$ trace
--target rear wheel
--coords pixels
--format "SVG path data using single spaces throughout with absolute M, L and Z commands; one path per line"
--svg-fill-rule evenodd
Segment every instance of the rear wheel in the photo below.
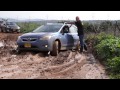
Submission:
M 55 41 L 53 45 L 53 51 L 51 51 L 51 55 L 53 56 L 57 56 L 59 52 L 59 42 L 57 41 Z

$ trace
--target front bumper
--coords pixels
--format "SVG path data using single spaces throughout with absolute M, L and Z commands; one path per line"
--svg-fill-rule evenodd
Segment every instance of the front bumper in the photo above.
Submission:
M 20 32 L 20 29 L 19 29 L 7 28 L 8 32 Z
M 33 41 L 29 42 L 25 41 L 17 41 L 18 49 L 21 50 L 26 50 L 39 51 L 52 51 L 51 45 L 50 45 L 49 41 L 45 40 L 44 41 L 42 40 L 36 40 L 38 41 Z M 25 43 L 27 43 L 31 44 L 31 47 L 29 48 L 24 47 Z

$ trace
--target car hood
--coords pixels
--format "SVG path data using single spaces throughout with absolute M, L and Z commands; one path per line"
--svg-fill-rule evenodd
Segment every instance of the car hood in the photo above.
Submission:
M 28 33 L 21 35 L 21 38 L 29 38 L 27 37 L 34 38 L 39 38 L 50 35 L 54 35 L 56 33 Z

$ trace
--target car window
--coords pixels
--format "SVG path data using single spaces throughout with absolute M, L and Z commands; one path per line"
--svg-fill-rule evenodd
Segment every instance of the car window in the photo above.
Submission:
M 61 33 L 64 32 L 65 33 L 69 33 L 69 27 L 68 26 L 64 26 L 62 29 Z
M 61 27 L 63 26 L 61 25 L 43 25 L 37 28 L 37 29 L 33 31 L 34 33 L 45 32 L 58 32 Z
M 72 25 L 69 30 L 70 33 L 77 33 L 77 28 L 73 25 Z

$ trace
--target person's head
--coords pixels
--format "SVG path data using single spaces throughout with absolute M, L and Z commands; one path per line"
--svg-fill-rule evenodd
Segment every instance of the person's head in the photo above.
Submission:
M 76 17 L 76 21 L 79 21 L 80 19 L 77 15 Z

